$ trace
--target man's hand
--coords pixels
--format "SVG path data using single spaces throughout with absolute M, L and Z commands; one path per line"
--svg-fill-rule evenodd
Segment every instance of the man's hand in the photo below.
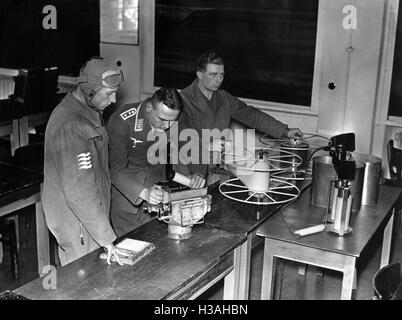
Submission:
M 204 186 L 206 181 L 205 180 L 202 175 L 197 174 L 193 174 L 195 175 L 190 175 L 189 177 L 191 181 L 190 182 L 190 188 L 194 189 L 199 188 L 205 187 Z
M 119 265 L 123 265 L 123 264 L 120 260 L 119 256 L 118 255 L 118 249 L 112 244 L 110 244 L 104 247 L 105 251 L 106 249 L 107 257 L 107 263 L 110 264 L 111 264 L 112 261 L 116 261 Z
M 286 136 L 289 138 L 292 138 L 296 140 L 300 140 L 303 136 L 303 134 L 299 128 L 289 128 Z
M 223 139 L 214 139 L 210 144 L 208 150 L 211 152 L 222 152 L 225 150 L 231 150 L 233 142 Z
M 141 198 L 150 204 L 158 204 L 162 202 L 163 202 L 166 191 L 162 190 L 159 186 L 154 185 L 149 189 L 146 188 L 142 190 L 142 191 L 139 196 Z
M 160 188 L 159 188 L 154 185 L 149 190 L 149 198 L 147 201 L 148 203 L 153 204 L 159 204 L 159 203 L 163 202 L 164 196 L 165 191 L 164 191 Z

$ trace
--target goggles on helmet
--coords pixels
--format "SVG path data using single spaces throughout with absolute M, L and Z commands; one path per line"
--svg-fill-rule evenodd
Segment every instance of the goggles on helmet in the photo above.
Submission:
M 122 70 L 111 70 L 104 72 L 102 75 L 102 83 L 101 83 L 103 87 L 112 88 L 118 87 L 123 81 L 124 83 L 124 78 Z
M 105 71 L 102 75 L 100 80 L 99 77 L 98 77 L 91 75 L 77 77 L 77 82 L 80 83 L 87 83 L 97 85 L 101 85 L 102 87 L 111 88 L 117 88 L 123 81 L 124 83 L 124 78 L 123 71 L 121 70 L 107 70 L 109 71 Z

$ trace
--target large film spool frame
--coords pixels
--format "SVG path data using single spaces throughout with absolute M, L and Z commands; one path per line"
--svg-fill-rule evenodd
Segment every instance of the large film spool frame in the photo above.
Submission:
M 330 139 L 322 135 L 309 133 L 304 133 L 301 142 L 307 143 L 311 146 L 315 146 L 314 147 L 310 149 L 318 149 L 327 146 L 328 142 L 330 142 Z M 259 141 L 264 145 L 270 147 L 278 147 L 281 143 L 285 142 L 289 142 L 290 138 L 270 138 L 266 135 L 263 135 L 259 137 Z M 314 138 L 319 139 L 320 139 L 326 142 L 324 143 L 312 143 L 310 140 Z
M 269 186 L 265 192 L 254 192 L 249 189 L 241 182 L 239 178 L 235 178 L 223 182 L 219 187 L 219 192 L 229 199 L 248 204 L 265 205 L 272 205 L 286 203 L 295 199 L 300 195 L 300 190 L 296 186 L 289 182 L 278 179 L 270 178 L 270 184 L 275 182 L 276 186 Z M 246 199 L 242 199 L 244 195 Z
M 269 147 L 267 148 L 261 148 L 256 150 L 257 157 L 249 153 L 246 155 L 237 155 L 229 153 L 224 154 L 222 159 L 226 168 L 237 176 L 239 175 L 235 173 L 248 174 L 252 178 L 258 179 L 262 176 L 268 179 L 268 184 L 264 190 L 253 190 L 243 182 L 239 177 L 225 181 L 219 187 L 220 193 L 229 199 L 248 204 L 265 205 L 272 205 L 286 203 L 295 199 L 299 196 L 300 192 L 299 188 L 287 181 L 280 179 L 272 178 L 272 174 L 278 171 L 289 170 L 301 164 L 302 160 L 299 156 L 284 150 Z M 267 168 L 260 169 L 252 166 L 262 160 L 268 164 Z M 234 157 L 235 161 L 229 161 L 229 159 L 233 160 Z M 249 166 L 244 166 L 245 163 Z
M 326 146 L 327 146 L 330 141 L 330 139 L 324 136 L 316 134 L 308 133 L 304 133 L 301 142 L 303 144 L 308 142 L 309 148 L 298 148 L 296 144 L 290 148 L 285 147 L 284 150 L 293 150 L 302 152 L 306 150 L 309 151 L 313 151 L 321 149 Z M 312 170 L 308 165 L 306 170 L 298 170 L 300 169 L 292 170 L 283 170 L 275 172 L 271 176 L 277 179 L 292 181 L 303 181 L 307 170 Z M 289 142 L 291 140 L 288 138 L 280 138 L 278 139 L 274 138 L 270 138 L 266 135 L 261 135 L 259 140 L 262 144 L 267 146 L 279 148 L 281 144 Z M 312 143 L 310 140 L 315 138 L 316 139 L 322 140 L 321 143 Z
M 251 151 L 246 151 L 248 155 L 239 155 L 234 153 L 224 152 L 222 156 L 222 159 L 224 166 L 235 169 L 240 168 L 246 171 L 273 172 L 283 170 L 290 170 L 300 165 L 302 160 L 299 156 L 291 152 L 272 147 L 265 147 L 263 148 L 256 148 L 255 153 L 262 154 L 264 158 L 263 159 L 269 164 L 269 169 L 256 169 L 250 168 L 259 160 L 255 154 L 251 154 Z M 245 161 L 249 166 L 245 167 L 240 165 L 235 165 L 244 163 Z M 274 155 L 269 155 L 273 153 L 278 153 Z M 250 162 L 252 162 L 251 167 Z

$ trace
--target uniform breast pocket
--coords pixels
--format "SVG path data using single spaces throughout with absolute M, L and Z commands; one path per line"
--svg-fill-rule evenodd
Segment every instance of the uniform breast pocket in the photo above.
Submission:
M 107 164 L 108 152 L 108 141 L 107 136 L 100 134 L 98 135 L 90 138 L 89 140 L 89 144 L 93 146 L 94 150 L 95 150 L 97 159 L 102 162 L 103 166 Z
M 104 138 L 103 135 L 100 135 L 92 137 L 89 140 L 89 142 L 93 144 L 96 148 L 96 149 L 101 150 L 103 149 L 103 142 Z

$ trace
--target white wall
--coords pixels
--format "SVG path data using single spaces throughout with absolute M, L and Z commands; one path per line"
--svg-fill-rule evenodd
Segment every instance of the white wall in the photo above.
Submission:
M 138 46 L 130 45 L 121 45 L 117 44 L 101 43 L 100 46 L 100 52 L 101 56 L 109 58 L 116 62 L 120 61 L 124 76 L 124 81 L 119 89 L 117 97 L 117 106 L 138 101 L 140 96 L 141 77 L 140 76 L 140 50 Z
M 354 1 L 342 0 L 333 1 L 325 0 L 325 8 L 323 12 L 326 22 L 326 26 L 323 35 L 323 73 L 320 94 L 318 130 L 323 133 L 334 134 L 344 132 L 356 132 L 356 151 L 362 153 L 371 153 L 372 135 L 374 122 L 376 91 L 378 81 L 379 67 L 382 39 L 382 29 L 384 25 L 384 16 L 385 0 L 358 0 Z M 357 9 L 357 29 L 344 30 L 342 22 L 345 15 L 342 12 L 343 7 L 352 3 Z M 336 82 L 336 90 L 331 90 L 327 87 L 329 82 Z
M 118 92 L 118 106 L 126 103 L 138 101 L 140 94 L 141 83 L 140 72 L 140 50 L 138 46 L 130 45 L 106 44 L 101 42 L 100 47 L 101 56 L 110 58 L 114 61 L 121 61 L 122 65 L 121 65 L 124 75 L 124 82 Z

